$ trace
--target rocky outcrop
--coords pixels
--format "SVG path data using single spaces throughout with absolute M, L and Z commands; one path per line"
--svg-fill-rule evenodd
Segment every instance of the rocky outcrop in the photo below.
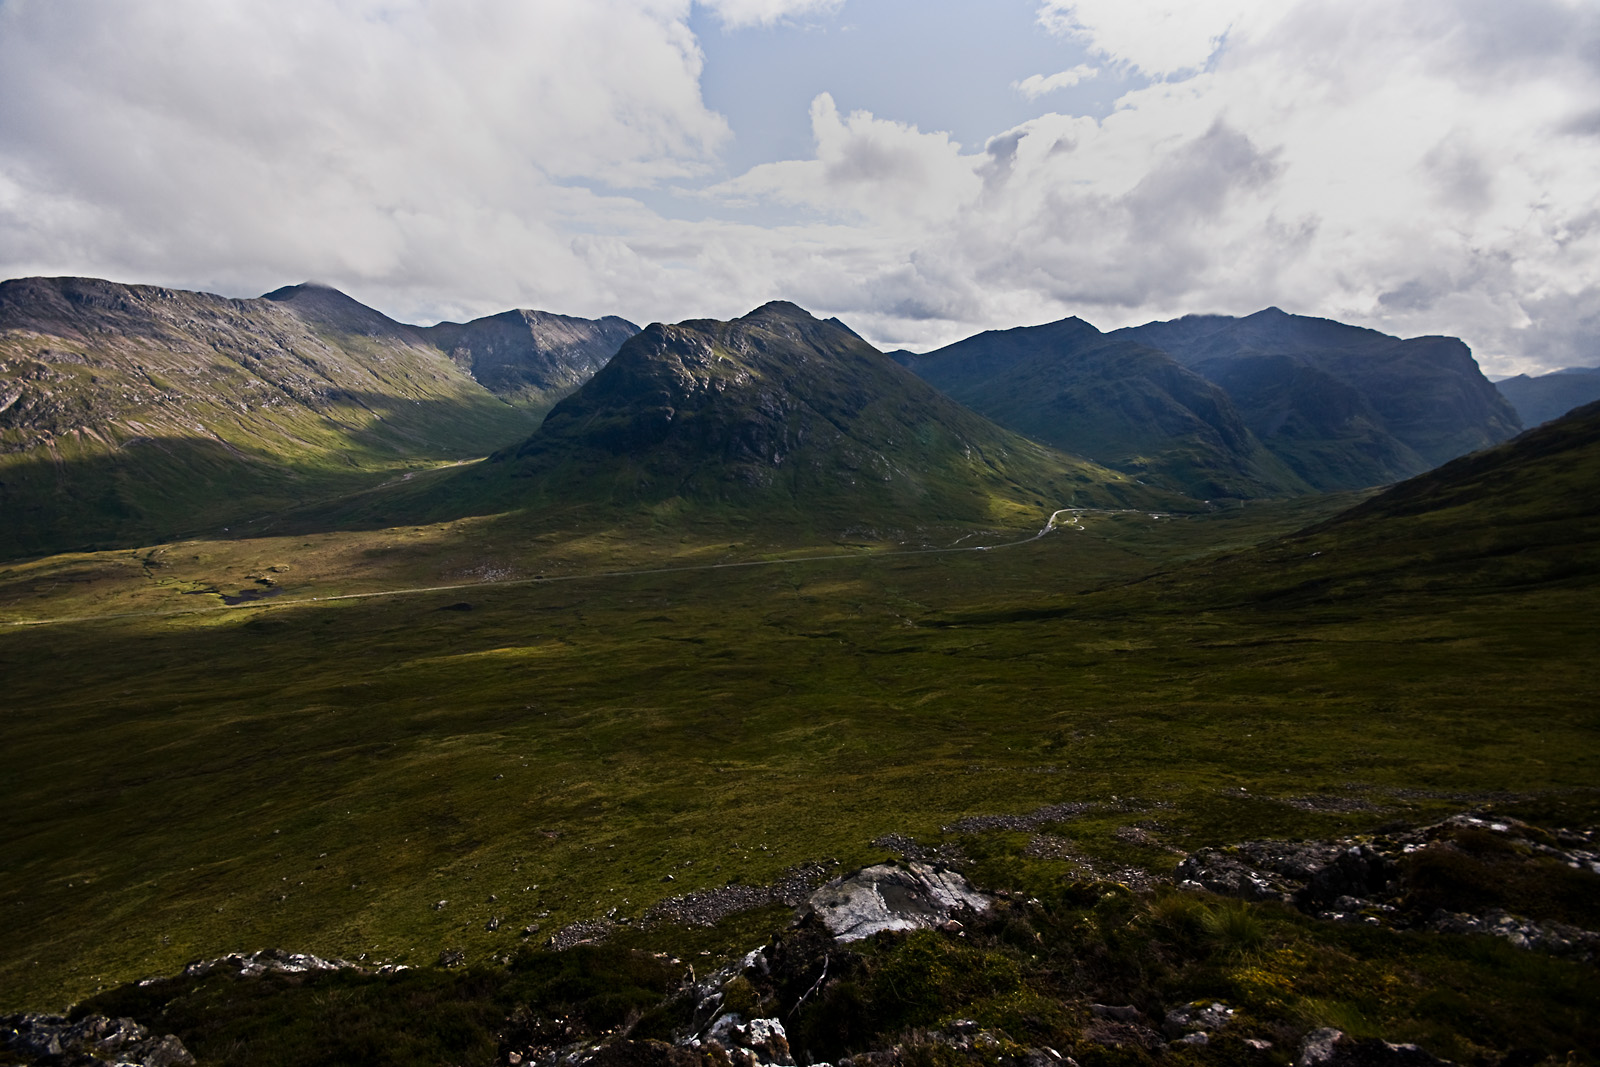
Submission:
M 1295 1067 L 1451 1067 L 1450 1062 L 1436 1057 L 1413 1044 L 1393 1044 L 1372 1038 L 1356 1040 L 1333 1028 L 1324 1028 L 1312 1032 L 1304 1040 Z
M 217 972 L 243 978 L 257 977 L 269 973 L 298 974 L 344 970 L 352 970 L 367 974 L 387 974 L 407 969 L 405 965 L 388 963 L 357 963 L 338 958 L 326 959 L 307 953 L 293 953 L 280 948 L 272 948 L 249 953 L 233 953 L 222 956 L 194 961 L 184 967 L 183 975 L 187 977 L 203 977 Z
M 182 1067 L 196 1061 L 175 1035 L 154 1036 L 143 1026 L 130 1019 L 93 1015 L 73 1021 L 63 1016 L 29 1013 L 0 1017 L 0 1040 L 15 1058 L 6 1062 L 58 1065 L 62 1067 L 96 1067 L 103 1064 L 115 1064 L 121 1067 Z
M 1250 841 L 1224 849 L 1202 849 L 1183 859 L 1174 875 L 1181 885 L 1250 901 L 1279 900 L 1327 920 L 1499 936 L 1517 947 L 1587 961 L 1600 960 L 1600 933 L 1552 918 L 1519 915 L 1508 908 L 1481 904 L 1485 892 L 1508 892 L 1521 876 L 1569 881 L 1575 897 L 1584 894 L 1588 878 L 1596 879 L 1590 894 L 1600 894 L 1600 854 L 1593 831 L 1549 833 L 1515 819 L 1479 814 L 1461 814 L 1428 826 L 1360 841 L 1349 839 L 1334 842 Z M 1451 902 L 1457 898 L 1481 901 L 1469 909 Z M 1498 878 L 1501 886 L 1473 885 Z
M 879 932 L 940 927 L 957 920 L 961 912 L 985 912 L 994 901 L 973 889 L 965 878 L 953 871 L 914 862 L 905 865 L 879 864 L 830 881 L 811 896 L 806 910 L 820 918 L 837 940 L 845 942 L 863 939 Z

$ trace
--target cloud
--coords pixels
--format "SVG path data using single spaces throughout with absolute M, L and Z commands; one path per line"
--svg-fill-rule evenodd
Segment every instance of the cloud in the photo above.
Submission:
M 1597 362 L 1594 325 L 1600 312 L 1600 125 L 1600 9 L 1589 0 L 1273 0 L 1197 0 L 1192 5 L 1051 0 L 1036 9 L 1045 24 L 1087 46 L 1106 83 L 1125 87 L 1109 113 L 1093 117 L 1044 110 L 963 146 L 949 134 L 811 93 L 811 150 L 725 178 L 718 167 L 732 131 L 700 96 L 704 57 L 691 29 L 689 0 L 365 0 L 0 0 L 0 274 L 83 273 L 248 295 L 310 276 L 413 321 L 524 307 L 643 320 L 735 315 L 777 296 L 837 316 L 882 345 L 933 346 L 977 331 L 1079 314 L 1105 328 L 1196 311 L 1247 313 L 1271 304 L 1405 334 L 1457 333 L 1498 373 Z M 729 26 L 828 13 L 828 4 L 728 2 L 717 9 Z
M 1038 13 L 1039 22 L 1053 33 L 1076 38 L 1110 61 L 1158 77 L 1203 68 L 1235 24 L 1269 22 L 1286 4 L 1277 0 L 1043 0 Z
M 882 120 L 861 109 L 842 117 L 831 94 L 821 93 L 813 101 L 809 110 L 817 154 L 813 160 L 761 164 L 742 176 L 707 190 L 710 196 L 746 201 L 760 199 L 788 205 L 799 205 L 844 218 L 871 219 L 943 216 L 959 211 L 981 186 L 969 162 L 962 157 L 959 146 L 944 132 L 924 133 L 914 125 Z
M 760 168 L 719 188 L 800 203 L 854 222 L 858 262 L 870 246 L 882 259 L 828 290 L 831 311 L 856 315 L 889 344 L 947 341 L 972 330 L 1078 313 L 1105 327 L 1196 311 L 1247 313 L 1271 304 L 1405 334 L 1448 333 L 1464 336 L 1485 364 L 1506 371 L 1592 361 L 1593 279 L 1600 275 L 1600 204 L 1591 175 L 1600 172 L 1600 140 L 1588 134 L 1600 80 L 1600 20 L 1591 4 L 1531 0 L 1523 24 L 1482 0 L 1444 0 L 1397 6 L 1377 0 L 1297 0 L 1282 4 L 1205 3 L 1189 8 L 1080 2 L 1044 5 L 1063 31 L 1082 35 L 1106 61 L 1163 77 L 1125 93 L 1105 119 L 1047 113 L 993 137 L 972 154 L 924 143 L 917 168 L 880 167 L 869 197 L 827 178 L 840 138 L 931 137 L 859 111 L 826 136 L 815 104 L 818 158 Z M 930 314 L 953 316 L 942 335 Z M 948 300 L 929 287 L 948 284 Z
M 371 287 L 483 289 L 487 300 L 550 287 L 572 299 L 564 278 L 568 229 L 636 224 L 644 213 L 604 190 L 646 186 L 703 172 L 728 134 L 725 122 L 700 101 L 700 49 L 686 25 L 687 0 L 594 0 L 534 3 L 493 0 L 446 5 L 428 0 L 290 0 L 265 6 L 245 0 L 162 0 L 161 4 L 70 0 L 0 3 L 0 188 L 19 190 L 0 200 L 0 241 L 10 268 L 79 262 L 127 277 L 254 287 L 307 276 L 360 279 Z
M 845 0 L 697 0 L 704 6 L 712 9 L 726 28 L 732 29 L 753 26 L 769 26 L 784 20 L 800 16 L 829 14 L 838 9 Z
M 1075 86 L 1081 82 L 1097 75 L 1099 70 L 1087 64 L 1080 64 L 1070 69 L 1048 76 L 1035 74 L 1011 85 L 1016 90 L 1028 99 L 1033 100 L 1056 90 Z

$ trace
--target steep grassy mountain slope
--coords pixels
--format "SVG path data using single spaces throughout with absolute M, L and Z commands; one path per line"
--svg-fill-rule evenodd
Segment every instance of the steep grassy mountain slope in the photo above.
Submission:
M 445 352 L 491 392 L 540 415 L 595 374 L 628 338 L 639 332 L 637 325 L 615 316 L 592 320 L 529 310 L 514 310 L 460 324 L 447 321 L 418 332 Z
M 1381 484 L 1411 476 L 1455 457 L 1509 438 L 1521 428 L 1515 412 L 1481 373 L 1465 345 L 1453 337 L 1424 337 L 1405 340 L 1328 320 L 1290 315 L 1271 307 L 1248 317 L 1192 316 L 1115 331 L 1114 336 L 1154 346 L 1226 389 L 1255 435 L 1309 483 L 1320 489 L 1345 489 Z
M 628 324 L 606 320 L 588 337 L 581 320 L 546 321 L 533 313 L 510 313 L 526 323 L 520 338 L 493 319 L 437 331 L 402 325 L 330 288 L 293 285 L 252 301 L 88 279 L 34 277 L 0 284 L 0 558 L 97 545 L 146 541 L 239 522 L 296 503 L 375 484 L 391 474 L 481 455 L 529 433 L 539 390 L 564 390 Z M 439 348 L 434 338 L 484 349 L 485 374 L 522 407 L 491 394 Z
M 1495 383 L 1495 387 L 1515 408 L 1524 426 L 1530 428 L 1559 417 L 1575 408 L 1600 399 L 1600 368 L 1570 368 L 1534 377 L 1519 375 Z
M 1600 577 L 1600 404 L 1596 402 L 1495 447 L 1465 456 L 1395 486 L 1294 537 L 1212 565 L 1179 571 L 1152 581 L 1151 593 L 1160 603 L 1218 603 L 1229 599 L 1275 610 L 1375 610 L 1379 599 L 1411 600 L 1428 596 L 1491 599 L 1517 591 L 1580 590 L 1583 604 L 1592 605 L 1594 585 Z
M 896 358 L 941 391 L 1013 431 L 1199 498 L 1247 498 L 1306 491 L 1310 487 L 1261 445 L 1245 424 L 1224 391 L 1148 345 L 1108 337 L 1081 319 L 1070 318 L 1041 326 L 986 332 L 923 355 L 897 354 Z
M 866 522 L 904 527 L 927 522 L 1032 522 L 1066 506 L 1172 506 L 1179 498 L 1140 487 L 1130 477 L 1060 454 L 1002 429 L 940 394 L 836 321 L 819 321 L 794 305 L 775 301 L 734 322 L 699 320 L 672 325 L 654 324 L 628 342 L 601 372 L 551 411 L 539 431 L 519 447 L 495 455 L 479 476 L 505 504 L 587 501 L 653 506 L 678 501 L 840 529 Z

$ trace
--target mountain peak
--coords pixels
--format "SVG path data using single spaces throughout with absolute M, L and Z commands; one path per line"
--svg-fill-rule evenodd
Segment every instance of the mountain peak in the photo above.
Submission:
M 519 448 L 500 452 L 484 474 L 502 502 L 520 506 L 579 501 L 652 506 L 675 499 L 701 506 L 750 508 L 767 517 L 777 510 L 831 525 L 894 520 L 900 523 L 987 521 L 1082 501 L 1156 498 L 1123 476 L 1071 459 L 1001 429 L 948 399 L 844 328 L 817 319 L 790 302 L 774 301 L 739 320 L 654 323 L 626 342 L 603 370 L 553 408 L 539 431 Z
M 295 285 L 285 286 L 263 295 L 262 299 L 285 305 L 307 322 L 351 333 L 384 334 L 408 331 L 412 329 L 324 283 L 308 281 Z
M 741 321 L 778 318 L 787 319 L 797 319 L 808 322 L 817 321 L 813 315 L 793 302 L 782 300 L 772 300 L 746 314 Z

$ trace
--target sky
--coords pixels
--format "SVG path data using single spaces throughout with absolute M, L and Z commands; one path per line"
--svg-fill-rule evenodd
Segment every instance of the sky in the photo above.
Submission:
M 1460 335 L 1492 376 L 1600 363 L 1600 0 L 418 0 L 0 0 L 0 277 L 71 273 L 250 297 L 302 279 L 326 282 L 405 322 L 459 319 L 520 307 L 644 322 L 736 317 L 773 298 L 841 319 L 880 347 L 927 350 L 981 331 L 1080 316 L 1105 330 L 1188 313 L 1247 314 L 1268 306 L 1413 335 Z

